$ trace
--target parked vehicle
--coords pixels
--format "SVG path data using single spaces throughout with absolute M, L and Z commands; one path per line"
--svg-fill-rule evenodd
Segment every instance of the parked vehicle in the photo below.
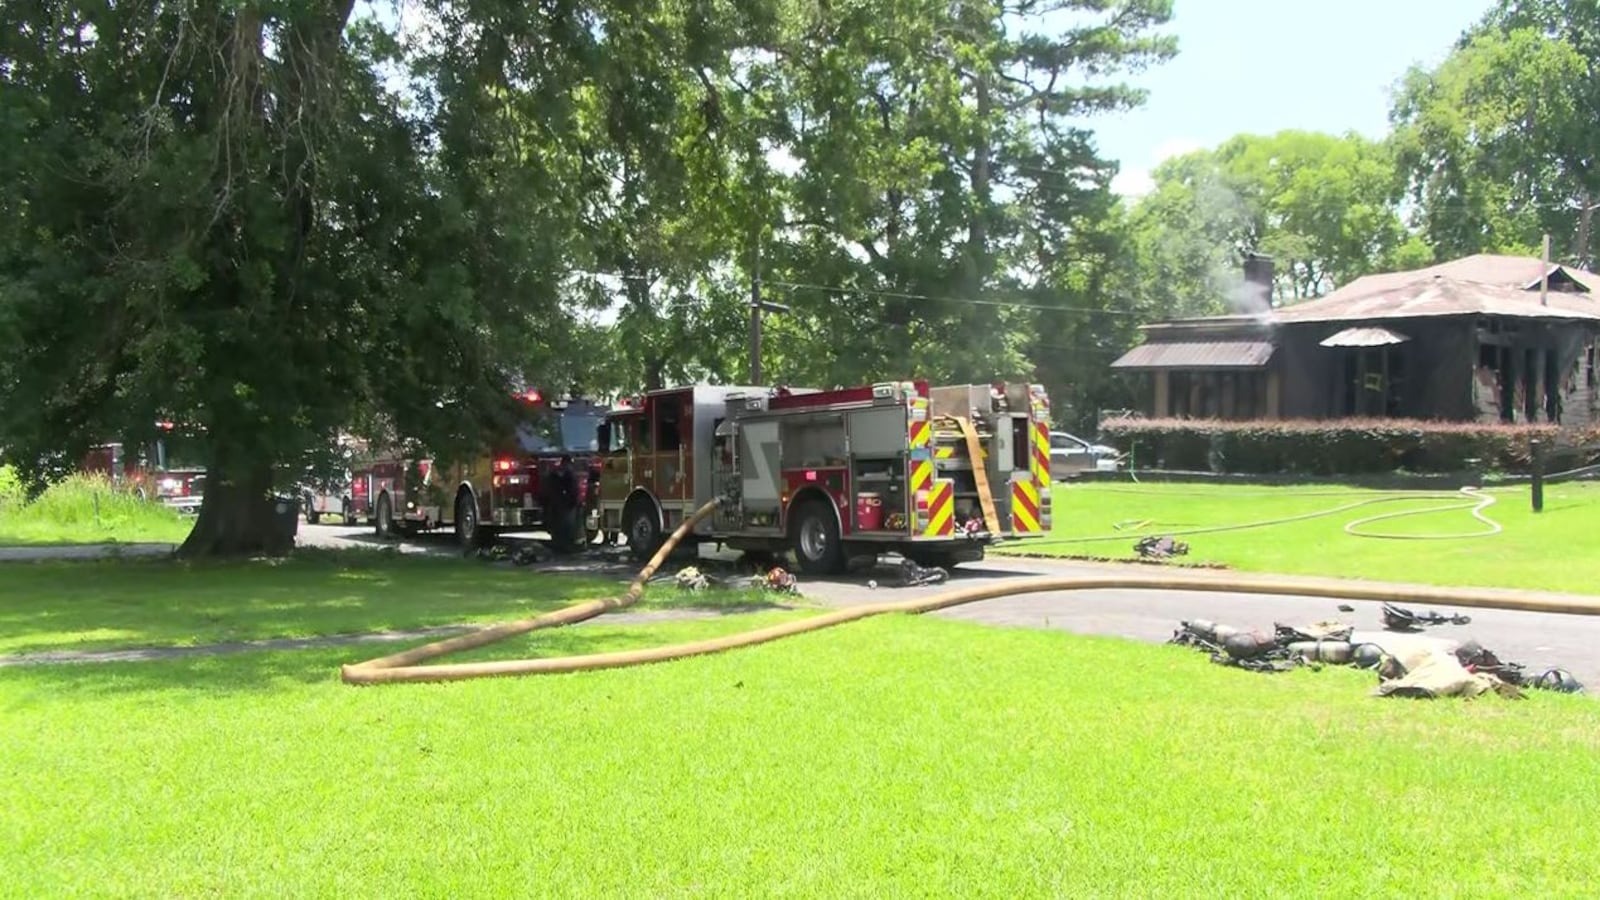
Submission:
M 1101 444 L 1094 444 L 1068 433 L 1053 431 L 1049 434 L 1050 444 L 1051 469 L 1056 480 L 1065 480 L 1076 474 L 1088 471 L 1117 471 L 1120 463 L 1120 455 L 1115 448 Z
M 316 526 L 324 515 L 335 514 L 340 516 L 344 524 L 355 524 L 349 478 L 326 480 L 301 486 L 301 510 L 308 524 Z
M 80 465 L 84 472 L 103 474 L 116 486 L 146 499 L 154 500 L 185 513 L 195 513 L 203 502 L 206 471 L 197 461 L 197 454 L 190 438 L 171 422 L 159 422 L 156 429 L 164 435 L 140 447 L 129 448 L 120 442 L 110 442 L 93 447 Z
M 1047 398 L 1041 386 L 1022 384 L 931 386 L 924 382 L 893 382 L 829 391 L 696 385 L 649 392 L 635 406 L 611 412 L 601 433 L 600 528 L 625 533 L 632 553 L 642 559 L 654 553 L 668 532 L 715 496 L 726 499 L 715 515 L 700 524 L 689 539 L 752 551 L 793 552 L 802 571 L 817 573 L 841 572 L 851 558 L 897 552 L 923 566 L 946 566 L 982 558 L 985 546 L 997 541 L 1040 536 L 1050 528 Z

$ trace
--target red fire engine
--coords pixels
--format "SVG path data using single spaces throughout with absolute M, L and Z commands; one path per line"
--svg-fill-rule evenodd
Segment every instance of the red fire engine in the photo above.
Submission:
M 891 382 L 838 390 L 695 386 L 649 392 L 632 408 L 612 412 L 601 432 L 601 528 L 624 533 L 635 556 L 646 557 L 658 548 L 664 534 L 713 497 L 724 500 L 716 514 L 698 527 L 694 538 L 746 550 L 793 551 L 803 572 L 840 572 L 851 558 L 897 552 L 923 565 L 950 565 L 982 558 L 984 546 L 1001 540 L 1042 536 L 1050 528 L 1048 400 L 1042 386 L 1025 384 L 930 386 L 924 382 Z
M 391 454 L 379 456 L 351 471 L 351 514 L 373 524 L 379 537 L 389 537 L 402 530 L 408 533 L 451 527 L 463 546 L 480 546 L 491 542 L 501 532 L 536 529 L 546 526 L 540 489 L 545 474 L 559 463 L 560 456 L 571 455 L 578 478 L 579 508 L 591 510 L 587 516 L 587 537 L 593 541 L 598 517 L 592 509 L 594 497 L 596 434 L 607 408 L 583 399 L 546 400 L 537 390 L 524 394 L 530 414 L 514 433 L 477 457 L 440 472 L 431 458 Z
M 142 447 L 128 448 L 118 441 L 93 447 L 81 463 L 83 472 L 102 474 L 116 485 L 143 497 L 155 499 L 181 512 L 191 513 L 197 511 L 203 500 L 206 470 L 191 459 L 194 453 L 181 429 L 177 429 L 173 422 L 156 422 L 157 429 L 166 435 Z

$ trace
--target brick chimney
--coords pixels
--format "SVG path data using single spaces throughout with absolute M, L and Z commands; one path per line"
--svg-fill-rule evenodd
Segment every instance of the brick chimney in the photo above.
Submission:
M 1255 289 L 1251 292 L 1267 307 L 1271 307 L 1274 277 L 1274 261 L 1272 257 L 1257 253 L 1251 252 L 1245 254 L 1243 268 L 1244 279 L 1247 285 Z

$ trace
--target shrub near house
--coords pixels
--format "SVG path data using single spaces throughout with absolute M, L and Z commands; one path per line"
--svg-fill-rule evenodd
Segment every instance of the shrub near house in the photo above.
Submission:
M 1600 436 L 1594 429 L 1580 433 L 1551 426 L 1529 426 L 1386 419 L 1251 421 L 1122 418 L 1103 421 L 1102 432 L 1123 450 L 1132 452 L 1135 466 L 1182 471 L 1214 471 L 1247 474 L 1359 475 L 1394 472 L 1451 473 L 1478 468 L 1523 473 L 1531 467 L 1531 441 L 1539 438 L 1548 449 L 1547 468 L 1583 464 L 1586 447 L 1593 447 Z

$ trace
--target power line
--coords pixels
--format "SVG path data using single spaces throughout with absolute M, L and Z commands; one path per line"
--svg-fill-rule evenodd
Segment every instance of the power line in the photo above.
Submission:
M 837 287 L 817 284 L 771 280 L 762 284 L 793 290 L 812 290 L 836 294 L 849 294 L 889 298 L 967 304 L 984 306 L 1045 311 L 1058 311 L 1096 313 L 1112 315 L 1133 316 L 1140 315 L 1134 311 L 1075 306 L 1051 305 L 1003 300 L 990 300 L 977 298 L 931 295 L 878 289 Z
M 988 307 L 1032 310 L 1046 312 L 1052 311 L 1075 312 L 1137 317 L 1143 314 L 1135 311 L 1092 307 L 1040 304 L 1021 301 L 933 295 L 873 288 L 837 286 L 763 278 L 761 283 L 764 287 L 784 289 L 789 291 L 812 290 L 835 295 L 850 295 L 964 304 Z M 619 273 L 583 270 L 572 273 L 577 275 L 633 280 L 657 281 L 659 277 Z

